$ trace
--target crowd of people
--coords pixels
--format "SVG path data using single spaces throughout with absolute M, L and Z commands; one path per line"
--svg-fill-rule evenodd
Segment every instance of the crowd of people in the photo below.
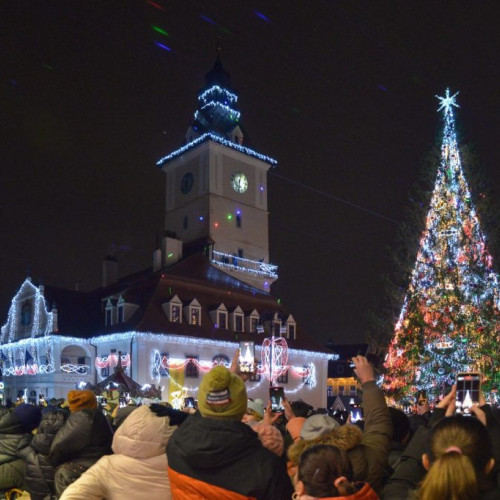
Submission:
M 409 416 L 401 410 L 388 407 L 382 390 L 376 385 L 373 367 L 364 356 L 357 356 L 352 360 L 362 391 L 363 421 L 351 422 L 343 416 L 316 411 L 304 401 L 284 401 L 284 413 L 274 413 L 263 401 L 248 399 L 244 374 L 239 374 L 234 362 L 230 369 L 217 365 L 204 376 L 199 387 L 197 409 L 177 410 L 165 403 L 136 406 L 131 404 L 107 415 L 90 390 L 71 390 L 64 401 L 52 401 L 42 406 L 21 403 L 10 408 L 0 408 L 0 492 L 7 498 L 30 498 L 34 500 L 167 499 L 232 499 L 307 500 L 332 498 L 350 500 L 500 500 L 500 421 L 498 413 L 483 401 L 472 409 L 469 417 L 455 414 L 455 387 L 430 410 L 424 403 L 417 414 Z

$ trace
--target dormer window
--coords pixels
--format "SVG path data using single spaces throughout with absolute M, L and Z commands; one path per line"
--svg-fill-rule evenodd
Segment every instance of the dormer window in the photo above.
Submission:
M 240 306 L 238 306 L 231 312 L 230 317 L 230 327 L 236 332 L 243 332 L 244 330 L 244 313 Z
M 255 308 L 252 312 L 245 317 L 245 331 L 255 333 L 259 332 L 258 331 L 258 327 L 260 319 L 260 315 Z
M 219 311 L 218 314 L 218 328 L 223 329 L 227 329 L 227 312 Z
M 105 310 L 105 326 L 111 326 L 114 324 L 113 317 L 114 307 L 112 303 L 111 299 L 108 299 L 106 303 Z
M 201 307 L 199 303 L 196 299 L 193 299 L 187 306 L 183 307 L 184 318 L 190 325 L 197 326 L 201 326 Z
M 124 321 L 124 300 L 122 296 L 120 296 L 120 297 L 117 304 L 117 323 L 123 323 Z
M 170 301 L 163 304 L 162 305 L 165 314 L 171 322 L 176 323 L 182 323 L 182 302 L 176 294 Z
M 295 339 L 296 337 L 296 323 L 292 315 L 289 315 L 286 321 L 286 335 L 288 339 Z
M 209 311 L 210 318 L 216 327 L 222 329 L 228 329 L 228 311 L 223 302 L 218 307 L 213 309 Z

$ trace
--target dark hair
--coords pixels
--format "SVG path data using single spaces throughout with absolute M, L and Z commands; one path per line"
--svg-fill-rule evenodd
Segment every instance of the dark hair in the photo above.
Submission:
M 479 497 L 478 484 L 486 474 L 486 466 L 493 455 L 491 439 L 485 426 L 474 417 L 453 416 L 443 419 L 434 426 L 431 433 L 429 455 L 431 466 L 420 486 L 419 495 L 420 500 L 444 499 L 474 500 Z M 456 447 L 455 451 L 449 448 Z
M 313 413 L 313 407 L 305 402 L 301 400 L 296 400 L 291 403 L 291 406 L 295 416 L 307 418 L 309 416 Z
M 392 440 L 398 442 L 402 442 L 406 436 L 410 433 L 410 421 L 407 415 L 401 410 L 389 406 L 389 411 L 393 428 L 393 433 Z
M 298 479 L 304 483 L 305 490 L 308 495 L 320 498 L 339 496 L 339 492 L 334 484 L 335 479 L 342 476 L 346 477 L 348 481 L 344 482 L 343 486 L 348 494 L 352 494 L 356 491 L 350 482 L 352 479 L 352 466 L 348 457 L 345 451 L 331 445 L 316 445 L 305 450 L 301 455 L 298 470 Z

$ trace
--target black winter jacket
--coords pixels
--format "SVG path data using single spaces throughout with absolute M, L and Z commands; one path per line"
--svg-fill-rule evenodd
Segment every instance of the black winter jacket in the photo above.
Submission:
M 55 465 L 59 465 L 71 461 L 90 466 L 98 460 L 101 456 L 112 453 L 111 446 L 113 435 L 112 430 L 104 415 L 100 409 L 85 409 L 73 413 L 68 417 L 64 425 L 56 434 L 51 444 L 49 457 Z
M 172 436 L 167 445 L 168 468 L 171 485 L 172 498 L 193 499 L 219 499 L 223 498 L 269 500 L 289 500 L 293 492 L 292 486 L 287 474 L 285 462 L 262 445 L 256 432 L 247 425 L 239 421 L 207 418 L 196 413 L 185 420 Z
M 42 413 L 42 419 L 38 428 L 37 432 L 30 445 L 23 450 L 22 455 L 25 461 L 26 467 L 25 489 L 29 492 L 32 500 L 40 500 L 49 495 L 55 495 L 54 478 L 55 468 L 49 457 L 51 446 L 56 434 L 63 426 L 68 414 L 63 410 L 59 410 L 54 408 L 51 412 L 46 410 Z
M 14 413 L 10 412 L 3 415 L 0 419 L 0 493 L 14 487 L 22 487 L 24 480 L 24 462 L 17 452 L 28 446 L 33 436 L 24 426 L 19 419 Z

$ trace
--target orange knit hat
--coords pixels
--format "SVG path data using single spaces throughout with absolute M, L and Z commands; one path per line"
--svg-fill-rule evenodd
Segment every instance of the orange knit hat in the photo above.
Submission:
M 79 411 L 85 409 L 95 409 L 97 406 L 97 400 L 95 394 L 90 390 L 73 390 L 68 393 L 68 398 L 67 396 L 69 407 L 71 412 Z

